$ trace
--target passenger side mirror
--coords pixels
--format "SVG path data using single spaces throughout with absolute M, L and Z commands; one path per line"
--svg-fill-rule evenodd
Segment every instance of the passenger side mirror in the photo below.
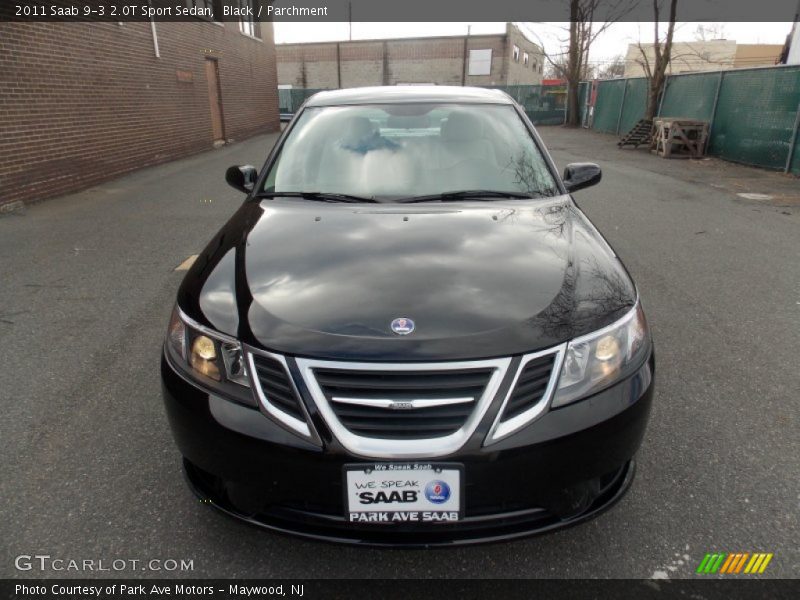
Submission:
M 227 169 L 225 177 L 227 183 L 232 187 L 247 194 L 253 191 L 258 175 L 256 168 L 250 165 L 244 165 L 242 166 L 232 166 Z
M 584 188 L 592 186 L 600 182 L 602 177 L 602 172 L 599 166 L 593 163 L 571 163 L 566 166 L 563 176 L 563 181 L 567 189 L 567 191 L 571 193 Z

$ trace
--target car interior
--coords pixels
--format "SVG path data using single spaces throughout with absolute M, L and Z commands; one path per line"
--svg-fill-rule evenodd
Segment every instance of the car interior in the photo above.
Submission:
M 323 110 L 297 134 L 295 143 L 287 143 L 284 152 L 303 156 L 301 160 L 287 159 L 285 163 L 297 165 L 285 172 L 278 162 L 266 184 L 276 191 L 325 191 L 372 197 L 394 198 L 470 189 L 518 191 L 550 189 L 552 181 L 543 159 L 511 107 L 499 106 L 501 118 L 486 117 L 469 107 L 431 107 L 418 114 L 393 114 L 384 107 L 349 107 Z M 513 120 L 517 120 L 519 131 L 515 131 Z

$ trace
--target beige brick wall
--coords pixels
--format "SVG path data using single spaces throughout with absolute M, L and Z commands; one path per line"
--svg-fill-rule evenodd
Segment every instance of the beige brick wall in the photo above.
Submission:
M 508 72 L 506 80 L 507 85 L 519 85 L 540 84 L 543 76 L 544 55 L 540 47 L 527 39 L 516 26 L 509 24 L 507 28 L 507 36 L 509 41 L 507 54 L 508 60 Z M 514 44 L 520 49 L 518 60 L 513 59 L 513 48 Z M 524 61 L 524 55 L 528 53 L 528 65 Z
M 667 70 L 667 74 L 677 74 L 687 72 L 730 70 L 735 67 L 735 59 L 737 51 L 737 43 L 733 40 L 711 40 L 707 41 L 679 42 L 673 44 L 670 63 Z M 624 77 L 638 77 L 645 76 L 646 72 L 642 64 L 644 60 L 640 48 L 635 44 L 629 44 L 626 56 L 625 70 Z M 652 70 L 655 58 L 655 52 L 652 44 L 641 44 Z
M 461 85 L 464 79 L 465 37 L 438 37 L 395 40 L 380 40 L 307 44 L 284 44 L 276 46 L 278 66 L 278 83 L 299 88 L 329 88 L 418 83 L 432 83 L 440 85 Z M 492 49 L 492 66 L 490 76 L 466 76 L 466 85 L 504 85 L 508 83 L 541 83 L 541 73 L 531 65 L 535 59 L 539 66 L 543 59 L 540 48 L 523 37 L 516 27 L 509 25 L 508 35 L 490 35 L 470 36 L 466 41 L 466 58 L 470 49 Z M 509 35 L 514 35 L 515 43 L 529 53 L 531 59 L 528 66 L 523 66 L 521 50 L 519 64 L 514 64 L 511 57 L 512 47 L 508 40 Z M 339 54 L 339 65 L 337 70 L 337 46 Z
M 783 50 L 783 45 L 777 44 L 737 44 L 734 60 L 734 68 L 741 68 L 765 66 L 772 66 L 776 64 Z

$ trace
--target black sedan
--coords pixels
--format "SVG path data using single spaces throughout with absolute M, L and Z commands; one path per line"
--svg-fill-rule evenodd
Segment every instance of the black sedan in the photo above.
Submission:
M 653 392 L 655 354 L 636 287 L 612 249 L 577 206 L 569 193 L 601 181 L 597 164 L 569 164 L 562 179 L 523 110 L 503 92 L 474 88 L 394 87 L 322 92 L 309 99 L 285 130 L 260 172 L 249 166 L 229 168 L 226 179 L 248 198 L 202 252 L 180 287 L 162 357 L 163 398 L 191 488 L 202 498 L 230 515 L 270 529 L 336 541 L 376 544 L 435 545 L 506 539 L 574 524 L 594 516 L 621 497 L 633 481 L 634 457 L 645 431 Z

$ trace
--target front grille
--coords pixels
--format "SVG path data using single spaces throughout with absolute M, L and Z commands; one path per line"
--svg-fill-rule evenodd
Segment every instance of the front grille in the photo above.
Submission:
M 505 406 L 500 422 L 506 421 L 515 417 L 538 404 L 543 399 L 551 377 L 556 354 L 550 354 L 531 360 L 525 365 L 517 380 L 514 390 Z
M 335 415 L 345 428 L 356 435 L 373 438 L 402 440 L 444 437 L 458 431 L 467 421 L 485 390 L 494 369 L 484 368 L 434 371 L 392 370 L 354 370 L 315 368 L 313 372 L 319 386 Z
M 300 403 L 283 365 L 277 360 L 263 355 L 253 355 L 253 361 L 262 392 L 268 402 L 276 408 L 301 421 L 306 421 Z

